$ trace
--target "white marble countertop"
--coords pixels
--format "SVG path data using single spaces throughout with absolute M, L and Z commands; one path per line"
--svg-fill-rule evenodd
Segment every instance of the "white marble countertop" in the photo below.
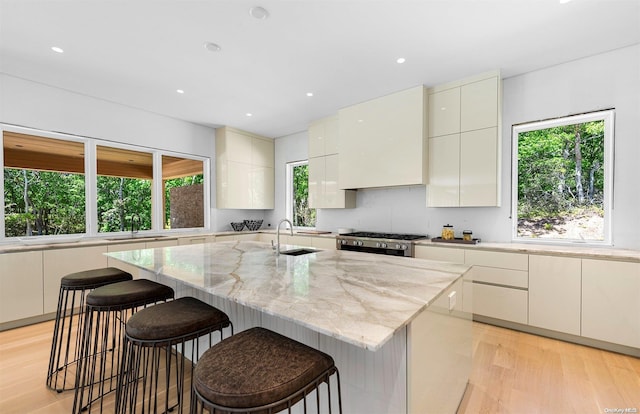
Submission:
M 343 251 L 327 250 L 300 256 L 275 255 L 268 243 L 245 241 L 222 242 L 107 253 L 110 257 L 177 280 L 219 297 L 225 298 L 256 310 L 288 320 L 354 345 L 374 351 L 380 348 L 394 333 L 408 324 L 448 287 L 468 270 L 470 266 L 426 260 Z M 297 246 L 283 246 L 283 250 Z
M 534 243 L 509 243 L 481 242 L 477 244 L 463 244 L 436 242 L 429 240 L 421 241 L 414 243 L 418 246 L 424 246 L 458 248 L 497 251 L 532 254 L 588 258 L 596 259 L 613 260 L 636 262 L 640 262 L 640 250 L 622 249 L 605 246 L 584 245 L 576 244 L 569 245 Z

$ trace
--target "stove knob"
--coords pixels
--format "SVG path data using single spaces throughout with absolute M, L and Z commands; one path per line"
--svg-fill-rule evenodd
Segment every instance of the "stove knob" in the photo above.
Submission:
M 357 241 L 357 245 L 360 246 L 364 245 L 363 244 L 363 242 L 361 241 Z
M 400 244 L 396 244 L 395 247 L 395 249 L 399 249 L 397 250 L 401 249 L 401 245 Z
M 383 248 L 387 248 L 387 244 L 383 242 L 384 243 L 380 243 L 380 247 Z
M 338 241 L 341 243 L 339 244 L 345 245 L 347 244 L 347 240 L 342 239 Z
M 382 247 L 382 243 L 378 242 L 376 242 L 376 247 L 378 248 Z
M 358 241 L 354 240 L 353 242 L 352 240 L 352 244 L 355 246 L 359 245 L 358 244 Z
M 406 245 L 402 244 L 400 248 L 402 249 L 400 250 L 405 250 L 409 247 Z

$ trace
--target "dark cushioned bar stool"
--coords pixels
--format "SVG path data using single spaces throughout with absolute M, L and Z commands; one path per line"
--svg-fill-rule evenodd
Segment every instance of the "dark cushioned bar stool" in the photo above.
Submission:
M 61 279 L 59 295 L 47 376 L 47 386 L 59 392 L 66 390 L 74 389 L 76 376 L 75 367 L 79 358 L 80 343 L 84 321 L 85 300 L 88 293 L 94 289 L 109 284 L 123 281 L 132 280 L 132 274 L 116 268 L 110 267 L 108 268 L 95 269 L 69 274 Z
M 182 413 L 186 405 L 184 401 L 185 381 L 185 364 L 192 380 L 193 374 L 193 367 L 200 353 L 200 337 L 203 343 L 202 347 L 203 351 L 211 347 L 213 332 L 219 331 L 221 341 L 223 328 L 230 327 L 233 335 L 233 327 L 226 313 L 193 297 L 185 297 L 144 309 L 131 316 L 127 323 L 122 365 L 120 370 L 116 398 L 116 413 L 132 413 L 177 412 Z M 191 390 L 191 379 L 187 388 Z
M 124 325 L 130 316 L 140 308 L 153 304 L 166 301 L 174 297 L 174 291 L 169 287 L 156 282 L 144 279 L 138 279 L 111 284 L 97 288 L 88 294 L 86 300 L 85 321 L 76 381 L 77 385 L 74 398 L 73 413 L 84 411 L 91 412 L 93 403 L 99 400 L 99 411 L 103 412 L 103 395 L 115 390 L 118 370 L 121 362 L 122 347 L 124 339 Z
M 304 412 L 307 412 L 307 395 L 316 390 L 316 408 L 320 412 L 320 384 L 327 383 L 328 413 L 332 413 L 330 375 L 336 374 L 338 390 L 338 411 L 342 413 L 339 373 L 331 356 L 298 342 L 266 329 L 258 327 L 244 331 L 224 340 L 205 352 L 196 365 L 193 382 L 194 402 L 191 413 L 201 413 L 205 409 L 214 414 L 223 413 L 275 413 L 286 409 L 290 412 L 293 405 L 303 399 Z

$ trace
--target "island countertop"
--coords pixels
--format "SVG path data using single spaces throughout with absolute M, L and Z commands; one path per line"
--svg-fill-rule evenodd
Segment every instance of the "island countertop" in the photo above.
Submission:
M 471 267 L 466 265 L 418 259 L 334 250 L 326 250 L 300 256 L 276 255 L 268 243 L 245 241 L 232 241 L 107 253 L 111 257 L 156 274 L 166 276 L 214 295 L 292 322 L 359 347 L 374 351 L 379 349 L 400 329 L 404 327 L 429 306 L 437 297 Z M 282 246 L 283 250 L 296 246 Z

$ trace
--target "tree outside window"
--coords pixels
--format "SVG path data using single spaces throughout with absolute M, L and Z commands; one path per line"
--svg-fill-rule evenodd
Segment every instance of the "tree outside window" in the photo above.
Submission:
M 309 207 L 309 186 L 308 163 L 306 160 L 301 162 L 291 163 L 287 164 L 288 168 L 287 181 L 288 192 L 287 208 L 288 212 L 287 216 L 292 222 L 295 227 L 315 227 L 316 223 L 316 210 Z
M 610 225 L 611 152 L 613 136 L 613 110 L 521 125 L 514 127 L 514 222 L 515 238 L 524 239 L 603 242 L 608 242 Z

